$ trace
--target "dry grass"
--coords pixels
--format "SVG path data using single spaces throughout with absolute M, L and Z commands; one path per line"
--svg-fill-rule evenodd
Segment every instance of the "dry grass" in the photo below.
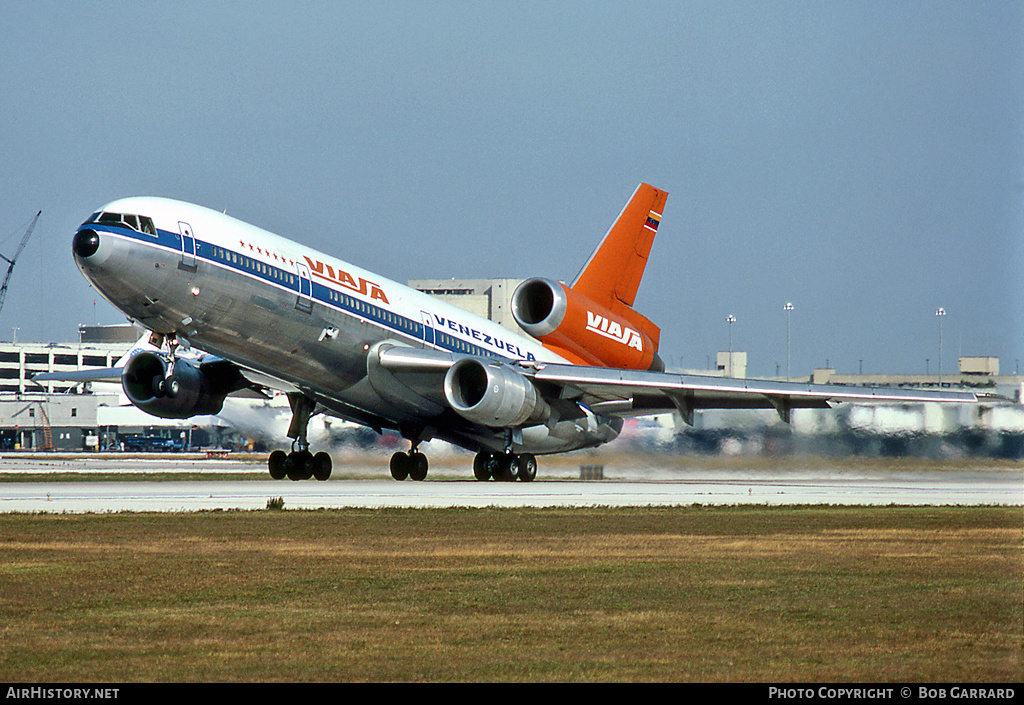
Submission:
M 1024 578 L 1021 508 L 689 508 L 670 509 L 402 510 L 91 515 L 0 515 L 0 679 L 4 681 L 635 681 L 1021 681 Z

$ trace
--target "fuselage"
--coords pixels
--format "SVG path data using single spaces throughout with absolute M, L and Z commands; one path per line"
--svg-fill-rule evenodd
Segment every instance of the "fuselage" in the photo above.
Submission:
M 371 425 L 382 420 L 397 428 L 404 416 L 367 382 L 367 353 L 381 341 L 469 356 L 515 361 L 566 362 L 536 340 L 342 260 L 209 209 L 165 198 L 138 197 L 118 200 L 104 206 L 79 228 L 73 246 L 78 267 L 98 292 L 125 315 L 144 326 L 259 373 L 316 399 L 334 414 Z M 533 452 L 555 452 L 586 444 L 536 438 Z M 455 429 L 448 439 L 468 447 L 479 446 L 479 429 Z

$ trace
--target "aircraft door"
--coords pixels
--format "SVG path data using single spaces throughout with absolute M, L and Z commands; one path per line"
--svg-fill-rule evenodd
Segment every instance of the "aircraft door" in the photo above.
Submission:
M 196 246 L 195 239 L 190 224 L 183 222 L 179 222 L 179 227 L 181 242 L 181 261 L 178 268 L 190 271 L 196 271 Z
M 301 311 L 310 312 L 312 308 L 312 287 L 311 276 L 309 268 L 304 264 L 296 262 L 296 266 L 298 271 L 298 295 L 296 303 L 296 308 Z
M 426 346 L 432 347 L 435 342 L 435 331 L 431 324 L 432 317 L 430 313 L 425 311 L 421 311 L 421 320 L 423 328 L 423 333 L 422 338 Z

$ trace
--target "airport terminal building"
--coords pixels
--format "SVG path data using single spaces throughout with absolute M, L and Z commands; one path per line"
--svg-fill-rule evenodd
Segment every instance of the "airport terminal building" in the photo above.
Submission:
M 120 381 L 115 378 L 108 382 L 33 382 L 32 377 L 38 373 L 95 370 L 112 367 L 143 334 L 141 329 L 131 325 L 112 326 L 81 326 L 77 343 L 38 343 L 0 342 L 0 451 L 25 450 L 69 451 L 119 449 L 123 447 L 125 437 L 130 444 L 140 438 L 150 438 L 149 445 L 184 447 L 193 431 L 193 424 L 155 418 L 128 405 L 120 390 Z

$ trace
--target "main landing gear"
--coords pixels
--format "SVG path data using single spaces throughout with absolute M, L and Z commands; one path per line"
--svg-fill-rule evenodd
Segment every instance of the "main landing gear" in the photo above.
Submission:
M 314 455 L 310 452 L 306 434 L 308 422 L 315 408 L 315 401 L 301 394 L 289 393 L 288 397 L 293 413 L 287 436 L 294 439 L 291 452 L 287 453 L 282 450 L 273 450 L 268 459 L 268 466 L 271 477 L 275 479 L 307 480 L 314 477 L 322 482 L 330 478 L 332 470 L 332 459 L 326 452 L 319 452 Z
M 537 476 L 537 462 L 535 456 L 529 453 L 518 454 L 510 453 L 495 453 L 484 451 L 475 456 L 473 466 L 476 479 L 483 482 L 492 479 L 499 481 L 513 481 L 532 482 Z M 425 455 L 417 451 L 415 444 L 409 453 L 395 452 L 390 461 L 391 476 L 396 480 L 402 481 L 408 478 L 418 482 L 424 480 L 428 472 L 428 461 Z
M 425 440 L 429 440 L 431 436 L 429 431 L 419 426 L 406 425 L 400 427 L 400 431 L 405 439 L 410 440 L 411 446 L 409 453 L 399 451 L 394 454 L 390 461 L 390 473 L 395 480 L 402 481 L 408 478 L 418 482 L 425 479 L 428 473 L 429 464 L 426 456 L 417 450 L 420 443 Z
M 271 453 L 268 460 L 268 466 L 272 479 L 278 479 L 305 480 L 313 478 L 322 481 L 329 479 L 332 471 L 332 459 L 326 452 L 319 452 L 314 455 L 308 449 L 302 450 L 294 450 L 288 453 L 282 450 L 276 450 Z
M 426 478 L 428 471 L 428 461 L 425 455 L 413 449 L 408 453 L 399 451 L 394 454 L 390 461 L 390 473 L 395 480 L 402 481 L 409 478 L 415 481 L 421 481 Z
M 475 456 L 473 465 L 474 475 L 478 481 L 486 481 L 492 479 L 499 481 L 515 481 L 530 482 L 535 479 L 537 472 L 537 462 L 535 456 L 529 453 L 515 454 L 510 452 L 502 453 L 494 453 L 486 451 L 482 451 Z

